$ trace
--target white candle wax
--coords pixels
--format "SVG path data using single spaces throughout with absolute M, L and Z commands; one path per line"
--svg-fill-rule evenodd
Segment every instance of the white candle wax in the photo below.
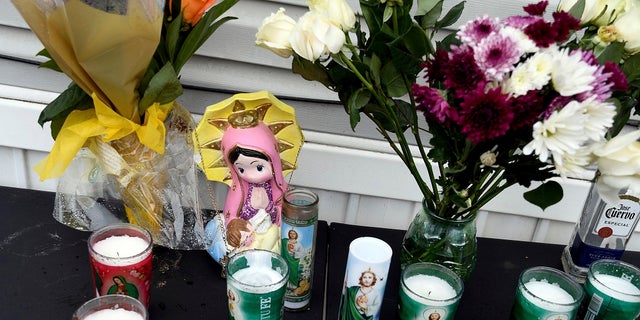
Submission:
M 633 302 L 640 302 L 640 289 L 629 281 L 616 276 L 597 273 L 592 276 L 598 281 L 591 281 L 591 283 L 595 288 L 611 297 L 622 301 Z
M 138 313 L 133 311 L 132 311 L 119 308 L 115 309 L 105 309 L 97 311 L 86 316 L 81 320 L 115 320 L 113 319 L 122 320 L 144 320 L 142 316 Z
M 149 242 L 143 238 L 125 235 L 118 236 L 111 236 L 97 242 L 93 245 L 93 250 L 103 257 L 94 257 L 103 263 L 110 265 L 120 266 L 133 264 L 143 260 L 149 255 L 139 255 L 149 247 Z
M 279 272 L 268 267 L 259 266 L 255 267 L 252 266 L 247 268 L 236 271 L 232 276 L 236 281 L 240 282 L 240 286 L 238 289 L 249 292 L 260 293 L 265 293 L 276 289 L 267 287 L 283 280 L 284 276 Z
M 409 277 L 404 280 L 405 285 L 412 292 L 406 292 L 409 297 L 423 304 L 431 306 L 443 306 L 451 304 L 456 301 L 449 301 L 454 298 L 455 298 L 457 294 L 454 288 L 444 280 L 435 276 L 418 274 Z
M 523 285 L 527 289 L 522 291 L 524 297 L 532 303 L 541 308 L 549 311 L 564 312 L 568 312 L 574 309 L 574 306 L 567 306 L 567 304 L 572 304 L 575 300 L 568 292 L 555 283 L 549 283 L 545 281 L 531 280 Z

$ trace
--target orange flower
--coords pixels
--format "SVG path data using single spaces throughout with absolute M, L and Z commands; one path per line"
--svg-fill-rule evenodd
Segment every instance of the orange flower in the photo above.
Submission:
M 182 0 L 181 4 L 183 15 L 183 20 L 193 26 L 198 23 L 201 18 L 207 10 L 215 4 L 217 0 Z M 168 2 L 171 9 L 172 0 Z

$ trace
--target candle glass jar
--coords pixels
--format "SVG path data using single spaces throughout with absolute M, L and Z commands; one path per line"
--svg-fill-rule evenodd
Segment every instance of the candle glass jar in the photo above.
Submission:
M 584 319 L 602 320 L 603 319 L 636 319 L 640 314 L 640 269 L 630 264 L 614 259 L 604 259 L 594 262 L 590 265 L 585 283 L 586 298 L 580 309 L 580 314 L 584 315 Z
M 289 269 L 286 261 L 278 254 L 267 250 L 255 249 L 251 249 L 234 254 L 230 258 L 227 265 L 227 289 L 229 312 L 229 319 L 246 319 L 279 320 L 283 318 L 284 310 L 284 298 Z
M 443 266 L 433 263 L 416 263 L 408 265 L 402 272 L 399 296 L 399 314 L 401 320 L 426 319 L 434 319 L 445 320 L 454 319 L 455 313 L 462 294 L 464 285 L 461 279 L 451 270 Z
M 120 223 L 104 227 L 93 232 L 89 238 L 88 245 L 94 283 L 97 296 L 112 294 L 119 294 L 131 296 L 141 301 L 145 306 L 149 306 L 149 298 L 152 270 L 152 254 L 153 242 L 151 234 L 145 229 L 136 225 L 125 223 Z
M 138 300 L 132 297 L 124 295 L 107 295 L 94 298 L 86 302 L 75 311 L 71 320 L 91 320 L 92 318 L 101 319 L 110 318 L 108 319 L 131 320 L 148 320 L 148 312 L 145 306 Z
M 285 298 L 285 309 L 289 311 L 298 311 L 308 309 L 311 296 L 313 273 L 313 266 L 318 216 L 318 195 L 309 190 L 296 188 L 286 191 L 282 211 L 282 218 L 281 237 L 282 243 L 281 252 L 289 267 L 289 276 Z
M 584 295 L 584 291 L 581 285 L 571 277 L 565 273 L 555 269 L 547 267 L 532 267 L 522 272 L 518 280 L 515 300 L 511 314 L 511 319 L 516 320 L 530 320 L 537 319 L 541 320 L 554 319 L 570 320 L 575 318 Z

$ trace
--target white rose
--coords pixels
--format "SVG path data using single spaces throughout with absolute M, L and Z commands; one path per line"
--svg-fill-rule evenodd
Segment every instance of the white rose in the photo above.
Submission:
M 351 30 L 355 25 L 356 18 L 354 12 L 345 0 L 309 0 L 309 6 L 310 10 L 324 15 L 333 23 L 339 25 L 342 30 L 345 31 Z
M 294 52 L 305 59 L 313 62 L 322 56 L 331 53 L 336 53 L 340 51 L 346 40 L 344 32 L 337 26 L 331 23 L 327 17 L 314 11 L 309 11 L 302 16 L 298 21 L 296 27 L 290 36 L 289 41 Z
M 628 10 L 630 10 L 636 0 L 586 0 L 584 9 L 580 19 L 583 24 L 589 23 L 589 22 L 599 26 L 605 26 L 616 20 L 619 16 Z M 558 10 L 569 11 L 572 6 L 576 4 L 577 0 L 561 0 L 558 6 Z
M 289 39 L 296 25 L 296 21 L 285 14 L 285 8 L 280 8 L 277 13 L 273 13 L 264 19 L 256 35 L 256 45 L 268 49 L 282 57 L 287 58 L 293 53 Z
M 620 41 L 625 41 L 625 49 L 632 54 L 640 53 L 640 5 L 636 5 L 617 19 L 614 23 L 617 33 L 617 39 Z
M 594 150 L 594 154 L 597 158 L 598 165 L 598 169 L 601 175 L 598 178 L 598 190 L 605 201 L 611 202 L 616 200 L 619 190 L 627 187 L 640 192 L 640 141 L 640 130 L 636 130 L 628 133 L 619 135 L 604 143 L 601 147 Z

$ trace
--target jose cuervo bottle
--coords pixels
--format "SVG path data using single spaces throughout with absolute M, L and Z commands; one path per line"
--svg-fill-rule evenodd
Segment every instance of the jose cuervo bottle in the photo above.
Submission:
M 592 184 L 589 194 L 585 203 L 581 217 L 577 224 L 569 244 L 564 250 L 562 256 L 562 263 L 565 271 L 578 279 L 582 283 L 587 275 L 589 265 L 596 260 L 605 259 L 611 259 L 620 260 L 631 235 L 634 231 L 640 217 L 640 205 L 638 196 L 629 190 L 621 190 L 618 203 L 607 203 L 602 200 L 598 193 L 596 185 Z

